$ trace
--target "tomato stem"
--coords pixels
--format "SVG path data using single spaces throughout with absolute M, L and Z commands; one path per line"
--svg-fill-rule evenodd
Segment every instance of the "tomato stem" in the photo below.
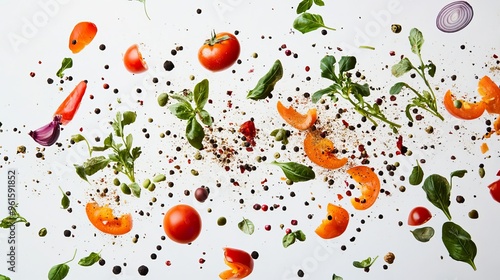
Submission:
M 217 38 L 217 35 L 214 29 L 212 32 L 211 38 L 206 40 L 205 43 L 211 46 L 213 46 L 222 42 L 230 39 L 231 38 L 227 35 L 222 36 L 219 38 Z

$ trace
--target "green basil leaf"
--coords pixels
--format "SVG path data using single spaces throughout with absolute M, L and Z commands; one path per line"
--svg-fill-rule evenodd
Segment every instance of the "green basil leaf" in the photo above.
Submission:
M 295 243 L 296 238 L 294 234 L 293 233 L 289 233 L 284 236 L 282 242 L 284 248 L 286 248 L 294 243 Z
M 302 13 L 305 12 L 311 8 L 313 4 L 313 0 L 304 0 L 299 3 L 299 4 L 296 11 L 298 15 Z
M 203 146 L 202 142 L 204 138 L 205 134 L 203 128 L 194 117 L 193 117 L 188 120 L 188 122 L 186 128 L 186 136 L 188 141 L 194 148 L 199 149 L 199 150 L 203 148 Z
M 67 69 L 71 68 L 73 66 L 73 62 L 71 58 L 64 58 L 62 61 L 60 69 L 57 71 L 56 76 L 60 78 L 63 78 L 63 72 Z
M 399 82 L 395 84 L 391 87 L 389 94 L 390 92 L 390 95 L 395 95 L 400 93 L 403 88 L 409 86 L 405 83 L 403 82 Z
M 336 60 L 334 56 L 330 55 L 327 55 L 320 60 L 321 77 L 325 78 L 338 82 L 338 79 L 335 73 L 335 66 Z
M 0 273 L 0 280 L 12 280 L 10 278 L 4 275 L 1 275 Z
M 324 0 L 314 0 L 314 3 L 319 6 L 324 6 L 325 5 L 323 1 Z
M 199 112 L 200 118 L 203 124 L 208 125 L 206 126 L 211 126 L 212 124 L 212 118 L 209 113 L 205 110 L 204 109 L 200 111 Z
M 443 211 L 448 219 L 451 220 L 451 215 L 448 208 L 451 202 L 450 197 L 451 188 L 446 178 L 443 177 L 437 174 L 433 174 L 426 178 L 424 182 L 422 187 L 426 193 L 428 200 L 435 206 Z
M 208 99 L 209 93 L 209 81 L 206 79 L 204 79 L 195 86 L 193 94 L 194 94 L 194 101 L 197 109 L 202 110 L 205 105 Z
M 418 55 L 420 55 L 421 49 L 424 42 L 423 34 L 418 30 L 419 29 L 414 28 L 410 31 L 409 39 L 411 47 L 412 52 Z
M 334 274 L 332 276 L 332 280 L 343 280 L 343 278 Z
M 336 29 L 325 26 L 323 19 L 321 15 L 304 12 L 304 13 L 300 14 L 294 21 L 293 24 L 293 28 L 299 31 L 304 34 L 315 30 L 319 28 L 326 28 L 331 30 L 335 30 Z
M 355 68 L 356 62 L 356 58 L 353 56 L 342 56 L 338 64 L 339 64 L 339 72 L 341 76 L 342 74 L 343 73 L 349 71 Z
M 59 188 L 63 196 L 61 200 L 61 205 L 63 209 L 65 209 L 69 208 L 70 204 L 70 202 L 69 198 L 66 194 L 61 188 L 59 185 Z
M 474 270 L 476 270 L 476 267 L 474 263 L 474 259 L 477 253 L 477 249 L 476 245 L 472 240 L 470 234 L 458 225 L 452 222 L 444 222 L 442 229 L 442 239 L 445 246 L 451 258 L 455 260 L 465 262 L 471 265 Z
M 78 264 L 82 266 L 91 266 L 99 261 L 101 258 L 100 254 L 93 252 L 91 252 L 88 256 L 83 258 L 79 260 Z
M 141 189 L 138 183 L 134 182 L 128 185 L 128 186 L 132 193 L 132 195 L 138 198 L 139 198 L 141 193 Z
M 68 275 L 70 267 L 65 263 L 64 263 L 53 266 L 48 273 L 48 279 L 51 280 L 61 280 L 65 278 Z
M 325 94 L 327 95 L 334 94 L 333 87 L 334 86 L 330 86 L 330 87 L 316 91 L 312 96 L 311 99 L 313 103 L 317 103 Z
M 129 111 L 127 111 L 123 113 L 123 119 L 121 123 L 122 127 L 122 128 L 127 125 L 134 123 L 136 119 L 137 115 L 135 112 Z
M 96 156 L 98 157 L 93 157 L 88 159 L 83 165 L 84 170 L 86 175 L 90 176 L 103 169 L 107 167 L 107 166 L 110 161 L 109 159 L 103 156 Z
M 353 261 L 353 266 L 357 268 L 364 268 L 364 266 L 360 263 L 362 262 L 357 261 Z
M 83 135 L 79 134 L 76 134 L 71 136 L 71 140 L 76 143 L 83 141 L 87 140 L 86 139 Z
M 187 120 L 191 118 L 195 115 L 195 113 L 193 109 L 189 103 L 183 102 L 179 102 L 174 104 L 173 104 L 168 107 L 171 112 L 178 118 L 182 120 Z
M 410 71 L 413 67 L 413 66 L 408 58 L 404 57 L 406 58 L 401 59 L 398 63 L 392 66 L 391 71 L 392 75 L 396 76 L 394 77 L 399 77 Z
M 433 228 L 431 227 L 421 227 L 423 228 L 418 228 L 412 231 L 411 232 L 415 238 L 416 239 L 421 242 L 427 242 L 433 237 L 435 232 Z
M 315 174 L 313 170 L 309 167 L 298 163 L 292 162 L 288 162 L 282 163 L 274 161 L 273 160 L 272 164 L 279 166 L 282 170 L 287 178 L 293 182 L 301 182 L 311 180 L 315 178 Z
M 409 177 L 409 183 L 412 185 L 419 185 L 423 180 L 424 174 L 423 169 L 422 169 L 417 160 L 417 165 L 413 167 L 412 172 Z
M 428 74 L 432 77 L 436 76 L 435 75 L 436 69 L 436 65 L 431 62 L 432 63 L 430 63 L 427 65 L 428 69 Z
M 368 84 L 366 83 L 362 85 L 357 83 L 352 83 L 351 86 L 351 92 L 354 94 L 358 94 L 362 96 L 362 97 L 366 97 L 370 95 L 370 89 Z
M 295 235 L 296 239 L 302 242 L 306 240 L 306 235 L 300 230 L 298 230 L 292 233 Z
M 140 156 L 142 152 L 140 147 L 134 147 L 131 152 L 131 153 L 133 160 L 137 159 Z
M 85 173 L 85 169 L 84 167 L 80 165 L 74 164 L 74 165 L 77 175 L 79 175 L 80 178 L 88 182 L 88 180 Z
M 250 90 L 247 96 L 248 99 L 256 100 L 263 99 L 267 98 L 272 91 L 273 91 L 276 84 L 283 76 L 283 68 L 280 60 L 276 60 L 271 68 L 258 82 L 254 89 Z
M 362 262 L 356 261 L 353 262 L 353 266 L 357 268 L 367 268 L 371 267 L 376 260 L 377 260 L 378 256 L 377 256 L 373 259 L 370 257 L 367 258 L 367 259 L 360 261 Z
M 244 218 L 243 219 L 242 221 L 238 223 L 238 228 L 243 232 L 250 235 L 254 233 L 254 226 L 253 222 L 248 219 Z

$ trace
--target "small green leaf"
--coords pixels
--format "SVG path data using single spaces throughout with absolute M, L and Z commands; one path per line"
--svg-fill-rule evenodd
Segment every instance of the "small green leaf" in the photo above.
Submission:
M 83 258 L 79 260 L 78 264 L 82 266 L 91 266 L 96 263 L 101 259 L 101 257 L 99 253 L 91 252 L 88 256 Z
M 327 55 L 320 60 L 321 77 L 325 78 L 338 82 L 338 79 L 335 73 L 335 66 L 336 60 L 334 56 L 330 55 Z
M 398 63 L 392 66 L 391 71 L 392 75 L 396 76 L 394 77 L 399 77 L 410 71 L 412 68 L 413 70 L 413 66 L 408 58 L 404 57 L 406 58 L 401 59 Z
M 436 76 L 435 75 L 436 69 L 436 65 L 431 62 L 432 63 L 430 63 L 427 65 L 428 69 L 428 74 L 432 77 Z
M 8 276 L 2 275 L 0 273 L 0 280 L 11 280 L 11 278 L 7 277 Z
M 297 11 L 296 9 L 297 14 L 301 14 L 301 13 L 305 12 L 311 8 L 313 4 L 313 0 L 302 0 L 297 7 Z
M 105 138 L 103 144 L 104 142 L 104 147 L 108 147 L 106 148 L 112 147 L 114 142 L 113 141 L 113 137 L 111 132 L 108 137 Z
M 132 147 L 133 143 L 133 138 L 132 134 L 128 134 L 126 137 L 125 142 L 125 146 L 128 151 L 130 151 Z
M 194 117 L 193 117 L 188 120 L 188 122 L 186 128 L 186 137 L 191 145 L 192 146 L 197 149 L 202 149 L 203 147 L 202 141 L 203 141 L 205 134 L 203 130 L 203 128 Z
M 332 276 L 332 280 L 343 280 L 343 278 L 334 274 Z
M 423 228 L 418 228 L 412 231 L 411 232 L 415 238 L 416 239 L 421 242 L 427 242 L 433 237 L 435 232 L 433 228 L 431 227 L 421 227 Z
M 353 56 L 342 56 L 338 64 L 339 64 L 339 72 L 342 76 L 342 73 L 349 71 L 355 68 L 356 63 L 356 58 Z
M 123 127 L 130 124 L 134 123 L 136 119 L 137 115 L 135 112 L 129 111 L 127 111 L 123 113 L 123 119 L 121 123 L 122 127 Z
M 467 172 L 467 170 L 455 170 L 457 171 L 453 171 L 450 175 L 450 188 L 452 185 L 452 181 L 453 177 L 463 178 Z
M 93 157 L 88 159 L 83 165 L 85 175 L 90 176 L 103 169 L 107 167 L 107 166 L 110 161 L 109 159 L 103 156 L 96 156 L 98 157 Z
M 296 230 L 298 231 L 293 232 L 297 240 L 298 240 L 302 242 L 306 240 L 306 235 L 300 230 Z
M 330 87 L 323 89 L 317 91 L 312 95 L 311 100 L 313 103 L 317 103 L 323 96 L 324 94 L 329 95 L 335 93 L 333 92 L 333 88 L 331 85 Z
M 66 194 L 61 188 L 59 185 L 59 188 L 63 196 L 61 200 L 61 205 L 63 209 L 65 209 L 69 208 L 70 204 L 70 202 L 69 198 Z
M 71 68 L 73 66 L 73 62 L 71 58 L 64 58 L 62 61 L 60 69 L 57 71 L 56 76 L 60 78 L 63 78 L 63 72 L 67 69 Z
M 325 5 L 323 1 L 324 0 L 314 0 L 314 3 L 318 6 L 324 6 Z
M 86 139 L 83 135 L 79 134 L 76 134 L 71 136 L 71 141 L 75 142 L 76 143 L 83 141 L 87 140 Z
M 471 265 L 471 267 L 476 271 L 476 267 L 474 263 L 474 259 L 477 253 L 477 249 L 476 245 L 472 240 L 470 234 L 458 225 L 452 222 L 445 222 L 442 227 L 442 240 L 451 258 L 455 260 L 465 262 Z
M 399 94 L 404 87 L 407 87 L 407 84 L 403 82 L 399 82 L 395 84 L 391 87 L 389 94 L 394 95 Z
M 53 266 L 48 273 L 48 279 L 51 280 L 60 280 L 64 279 L 68 275 L 70 267 L 65 263 L 64 263 Z
M 411 108 L 415 106 L 412 104 L 408 104 L 405 109 L 405 114 L 408 119 L 413 122 L 413 118 L 411 114 Z
M 140 156 L 142 152 L 140 147 L 134 147 L 131 152 L 131 153 L 133 160 L 137 159 Z
M 418 55 L 420 55 L 421 49 L 424 42 L 423 34 L 418 30 L 419 29 L 414 28 L 410 31 L 409 39 L 411 47 L 412 52 Z
M 84 167 L 80 165 L 74 164 L 75 169 L 77 174 L 78 174 L 80 178 L 88 182 L 88 180 L 85 173 L 85 169 Z
M 282 242 L 284 248 L 286 248 L 294 243 L 295 243 L 296 238 L 294 233 L 289 233 L 284 236 Z
M 325 26 L 323 19 L 321 15 L 304 12 L 304 13 L 300 14 L 294 21 L 293 24 L 293 28 L 299 31 L 304 34 L 315 30 L 319 28 L 324 28 L 332 30 L 336 29 Z
M 424 174 L 423 169 L 422 169 L 417 160 L 417 165 L 413 167 L 412 172 L 409 177 L 409 183 L 412 185 L 419 185 L 423 180 Z
M 367 259 L 360 261 L 362 262 L 356 261 L 353 262 L 353 266 L 357 268 L 367 268 L 371 267 L 376 260 L 377 260 L 378 256 L 377 256 L 373 259 L 370 257 L 367 258 Z
M 253 234 L 254 232 L 254 226 L 253 222 L 248 219 L 244 218 L 243 219 L 242 221 L 238 223 L 238 228 L 243 232 L 249 235 Z
M 426 178 L 424 182 L 422 187 L 426 193 L 428 200 L 435 206 L 443 211 L 448 219 L 451 220 L 451 215 L 449 211 L 449 206 L 451 202 L 450 197 L 451 187 L 446 178 L 443 177 L 437 174 L 433 174 Z
M 123 133 L 122 116 L 123 115 L 119 112 L 117 112 L 115 120 L 112 122 L 112 126 L 114 130 L 116 136 L 121 137 L 122 137 Z
M 204 109 L 199 112 L 200 118 L 203 124 L 208 125 L 206 126 L 211 126 L 212 124 L 212 118 L 209 113 L 205 110 Z
M 301 182 L 311 180 L 315 178 L 315 174 L 313 170 L 309 167 L 298 163 L 292 162 L 286 162 L 282 163 L 274 161 L 273 160 L 272 164 L 279 166 L 282 170 L 287 178 L 293 182 Z
M 366 83 L 362 85 L 357 83 L 352 83 L 351 86 L 351 90 L 353 94 L 358 94 L 364 97 L 366 97 L 370 95 L 370 89 L 368 84 Z
M 91 150 L 94 152 L 94 151 L 96 152 L 100 152 L 105 151 L 111 147 L 92 146 Z
M 187 120 L 191 118 L 195 115 L 195 113 L 193 109 L 189 103 L 183 102 L 179 102 L 174 104 L 173 104 L 168 107 L 171 112 L 178 118 L 183 120 Z
M 257 100 L 263 99 L 267 98 L 272 91 L 273 91 L 276 84 L 283 76 L 283 68 L 280 60 L 276 60 L 271 68 L 258 82 L 254 89 L 250 90 L 247 96 L 248 99 Z
M 128 185 L 128 186 L 131 191 L 132 195 L 138 198 L 139 198 L 141 193 L 141 189 L 138 183 L 134 182 L 133 182 Z
M 201 110 L 202 109 L 203 109 L 208 99 L 209 93 L 209 82 L 206 78 L 196 85 L 193 92 L 194 96 L 194 101 L 197 109 Z

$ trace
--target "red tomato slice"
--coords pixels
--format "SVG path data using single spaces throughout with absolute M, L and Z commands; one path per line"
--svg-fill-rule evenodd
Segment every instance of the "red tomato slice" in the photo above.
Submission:
M 321 224 L 316 228 L 315 233 L 319 236 L 324 239 L 329 239 L 337 237 L 343 234 L 348 226 L 349 220 L 349 213 L 343 208 L 329 203 L 327 207 L 327 218 L 323 220 Z
M 132 218 L 130 214 L 124 214 L 119 217 L 114 217 L 112 209 L 107 206 L 100 206 L 95 202 L 89 202 L 86 206 L 86 213 L 89 220 L 97 229 L 105 233 L 115 235 L 122 235 L 128 233 L 132 228 Z
M 93 40 L 97 32 L 97 28 L 95 24 L 91 22 L 81 22 L 76 24 L 71 33 L 69 39 L 69 49 L 74 53 L 78 53 Z
M 220 279 L 242 279 L 246 277 L 252 273 L 254 265 L 254 261 L 250 254 L 242 250 L 231 248 L 224 248 L 224 255 L 225 259 L 224 260 L 226 264 L 231 268 L 224 271 L 219 274 Z
M 55 115 L 61 115 L 61 124 L 65 125 L 71 121 L 76 113 L 80 105 L 82 99 L 85 93 L 87 86 L 87 81 L 81 81 L 75 88 L 66 98 L 60 105 L 54 114 Z
M 147 64 L 146 63 L 143 59 L 141 52 L 140 52 L 137 44 L 133 44 L 135 45 L 130 46 L 125 53 L 123 59 L 125 67 L 128 71 L 132 73 L 137 74 L 145 72 L 148 68 Z
M 457 118 L 468 120 L 475 119 L 481 116 L 484 112 L 486 107 L 484 102 L 482 101 L 475 103 L 470 103 L 463 100 L 459 100 L 461 107 L 459 108 L 456 107 L 453 99 L 453 95 L 449 89 L 444 96 L 444 104 L 447 111 L 453 116 Z
M 377 175 L 369 167 L 365 166 L 358 166 L 350 168 L 347 172 L 356 182 L 360 184 L 361 196 L 358 198 L 352 198 L 351 202 L 355 209 L 361 210 L 365 210 L 372 206 L 375 202 L 380 192 L 380 181 Z

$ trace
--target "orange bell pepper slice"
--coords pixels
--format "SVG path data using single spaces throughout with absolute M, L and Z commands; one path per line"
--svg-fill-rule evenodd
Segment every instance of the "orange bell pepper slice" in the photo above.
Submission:
M 453 96 L 449 89 L 444 96 L 444 105 L 447 111 L 453 116 L 460 119 L 469 120 L 475 119 L 481 116 L 484 112 L 486 108 L 485 103 L 482 101 L 475 103 L 470 103 L 463 100 L 459 100 L 461 107 L 459 108 L 455 107 Z
M 115 217 L 113 214 L 113 210 L 107 206 L 100 206 L 95 202 L 89 202 L 86 206 L 86 213 L 89 220 L 97 229 L 105 233 L 115 235 L 122 235 L 127 233 L 131 231 L 133 223 L 132 218 L 130 214 L 124 214 L 119 217 Z
M 478 84 L 478 93 L 482 96 L 482 100 L 485 104 L 487 112 L 491 114 L 493 113 L 500 114 L 500 88 L 487 76 L 483 76 L 485 77 L 481 78 Z
M 97 28 L 95 24 L 91 22 L 80 22 L 76 24 L 71 33 L 69 39 L 69 49 L 75 54 L 79 52 L 87 45 L 93 40 L 97 32 Z
M 254 261 L 250 254 L 242 250 L 231 248 L 224 248 L 224 260 L 226 264 L 231 268 L 224 271 L 219 274 L 220 279 L 242 279 L 246 277 L 252 273 L 254 265 Z
M 313 126 L 317 119 L 317 111 L 315 108 L 309 109 L 306 114 L 302 114 L 298 112 L 291 106 L 286 108 L 279 100 L 277 103 L 277 108 L 278 112 L 283 119 L 290 125 L 295 128 L 301 130 L 306 130 Z
M 358 166 L 350 168 L 347 172 L 356 182 L 360 184 L 359 187 L 361 192 L 361 196 L 356 198 L 351 198 L 351 203 L 355 209 L 360 210 L 365 210 L 372 206 L 375 202 L 380 192 L 380 181 L 376 173 L 373 172 L 370 167 L 364 166 Z
M 75 88 L 66 98 L 60 105 L 54 114 L 54 116 L 59 115 L 61 116 L 61 124 L 65 125 L 70 122 L 73 118 L 80 105 L 82 99 L 85 93 L 87 86 L 87 81 L 81 81 Z
M 322 137 L 318 131 L 311 131 L 307 133 L 304 142 L 304 149 L 305 153 L 310 160 L 316 164 L 322 167 L 329 169 L 335 169 L 339 168 L 343 166 L 347 163 L 348 158 L 337 158 L 334 152 L 334 147 L 333 142 L 328 139 Z
M 327 210 L 327 218 L 322 220 L 322 223 L 316 228 L 315 233 L 319 236 L 324 239 L 329 239 L 337 237 L 343 234 L 348 226 L 349 220 L 349 213 L 343 208 L 330 203 L 328 203 Z

